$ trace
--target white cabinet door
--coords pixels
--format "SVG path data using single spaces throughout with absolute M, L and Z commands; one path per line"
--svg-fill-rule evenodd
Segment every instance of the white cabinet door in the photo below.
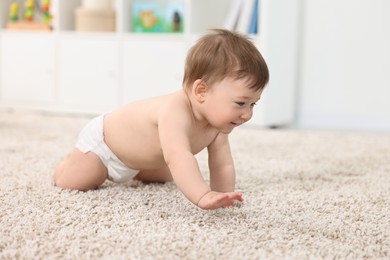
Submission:
M 260 34 L 254 37 L 256 44 L 266 61 L 269 69 L 270 79 L 268 86 L 264 90 L 261 99 L 255 109 L 253 119 L 248 123 L 257 126 L 284 126 L 293 123 L 295 119 L 297 73 L 297 56 L 299 31 L 298 28 L 300 9 L 300 4 L 298 0 L 291 0 L 287 1 L 277 0 L 266 0 L 261 1 L 260 14 L 261 19 L 260 24 Z
M 54 39 L 52 34 L 42 33 L 11 33 L 2 32 L 1 39 L 1 50 L 0 54 L 1 74 L 1 99 L 6 102 L 9 101 L 29 106 L 40 105 L 54 101 L 55 97 L 54 77 L 55 79 L 54 62 L 55 57 L 54 52 Z
M 116 38 L 103 35 L 93 36 L 95 35 L 87 35 L 69 34 L 60 37 L 59 48 L 59 86 L 60 106 L 64 107 L 66 110 L 93 113 L 102 113 L 114 108 L 119 104 L 118 81 L 119 68 L 118 61 L 118 42 Z
M 124 102 L 133 101 L 153 96 L 162 95 L 182 88 L 182 77 L 184 69 L 184 64 L 186 52 L 186 46 L 185 41 L 180 38 L 174 38 L 170 39 L 157 37 L 148 37 L 138 38 L 125 39 L 123 49 L 123 66 Z

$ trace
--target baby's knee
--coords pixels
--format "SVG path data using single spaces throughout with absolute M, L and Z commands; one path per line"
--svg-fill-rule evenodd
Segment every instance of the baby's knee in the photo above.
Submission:
M 95 186 L 94 184 L 93 186 L 88 184 L 78 182 L 74 180 L 68 176 L 60 175 L 62 174 L 57 175 L 55 174 L 53 178 L 53 180 L 54 186 L 58 187 L 62 189 L 68 189 L 73 190 L 86 191 L 97 188 L 96 184 Z
M 52 175 L 53 181 L 54 186 L 65 189 L 68 188 L 69 185 L 68 184 L 66 178 L 64 178 L 62 172 L 63 174 L 63 166 L 62 168 L 60 164 L 55 170 L 53 176 Z
M 61 163 L 55 170 L 53 176 L 53 182 L 54 186 L 64 189 L 79 189 L 72 180 L 71 176 L 67 176 L 65 173 L 64 167 L 64 163 Z

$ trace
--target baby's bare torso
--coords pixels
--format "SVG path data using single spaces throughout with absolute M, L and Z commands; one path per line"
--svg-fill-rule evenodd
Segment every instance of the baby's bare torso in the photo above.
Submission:
M 179 91 L 174 93 L 167 95 L 144 100 L 128 104 L 106 115 L 104 121 L 104 131 L 105 141 L 109 147 L 118 158 L 130 168 L 139 170 L 154 169 L 165 167 L 165 163 L 159 138 L 158 125 L 159 112 L 163 110 L 166 105 L 173 101 L 178 109 L 188 110 L 188 116 L 192 117 L 191 107 L 188 99 L 183 91 Z M 192 153 L 195 154 L 199 152 L 209 145 L 215 138 L 218 132 L 214 128 L 197 127 L 195 120 L 189 137 Z

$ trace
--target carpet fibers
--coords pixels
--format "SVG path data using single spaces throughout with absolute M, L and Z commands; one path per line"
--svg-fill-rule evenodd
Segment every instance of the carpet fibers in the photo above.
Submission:
M 232 149 L 237 171 L 237 188 L 243 192 L 245 203 L 233 208 L 206 211 L 199 209 L 186 200 L 173 183 L 163 184 L 147 184 L 136 182 L 119 185 L 106 181 L 100 189 L 86 192 L 62 190 L 52 185 L 51 175 L 55 166 L 73 146 L 79 131 L 90 118 L 63 116 L 15 111 L 0 111 L 0 259 L 390 259 L 390 133 L 345 132 L 289 129 L 276 130 L 243 128 L 234 130 L 231 136 Z M 202 152 L 197 156 L 203 174 L 208 181 L 207 156 Z

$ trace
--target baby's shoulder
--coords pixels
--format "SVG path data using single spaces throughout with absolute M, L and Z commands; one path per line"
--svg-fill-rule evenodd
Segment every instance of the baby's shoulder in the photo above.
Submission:
M 189 112 L 190 111 L 190 107 L 188 99 L 181 91 L 180 91 L 167 95 L 163 96 L 162 95 L 158 101 L 159 105 L 159 109 L 160 111 L 164 111 L 175 114 L 185 114 Z
M 161 97 L 158 108 L 155 111 L 160 123 L 163 122 L 171 124 L 173 126 L 182 126 L 191 127 L 191 124 L 193 124 L 193 116 L 190 103 L 189 105 L 188 98 L 184 97 L 180 92 L 176 92 L 166 96 Z

